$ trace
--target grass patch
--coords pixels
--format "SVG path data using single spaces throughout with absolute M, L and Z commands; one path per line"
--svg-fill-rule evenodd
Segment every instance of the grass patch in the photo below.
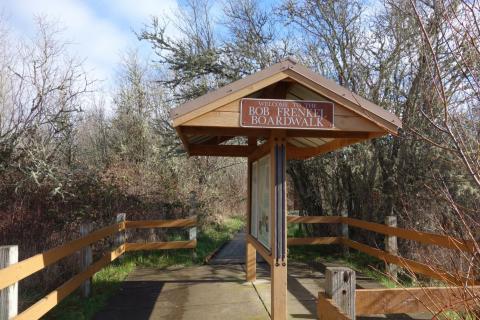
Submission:
M 175 266 L 182 267 L 202 264 L 207 256 L 225 242 L 231 239 L 233 235 L 244 227 L 244 221 L 239 217 L 233 217 L 225 220 L 223 224 L 216 226 L 207 226 L 203 231 L 198 234 L 196 253 L 196 257 L 193 258 L 191 249 L 168 250 L 162 251 L 142 251 L 126 253 L 123 259 L 114 262 L 94 275 L 92 283 L 92 293 L 91 297 L 84 299 L 77 293 L 72 294 L 64 300 L 56 307 L 49 312 L 45 317 L 47 319 L 84 320 L 91 319 L 93 315 L 103 308 L 106 304 L 108 300 L 119 288 L 122 282 L 135 267 L 152 267 L 160 269 Z
M 363 253 L 351 250 L 349 256 L 343 256 L 342 250 L 342 246 L 338 245 L 330 245 L 328 246 L 297 246 L 289 248 L 289 259 L 308 263 L 313 261 L 318 263 L 327 262 L 337 263 L 348 267 L 367 276 L 380 283 L 384 286 L 390 288 L 396 287 L 396 283 L 391 279 L 382 273 L 384 269 L 384 262 Z M 409 286 L 408 281 L 405 281 L 405 286 Z
M 318 246 L 306 246 L 296 246 L 290 247 L 288 253 L 289 259 L 308 263 L 313 261 L 318 262 L 334 262 L 351 268 L 358 272 L 362 273 L 380 283 L 384 286 L 389 288 L 393 288 L 397 286 L 395 282 L 383 273 L 384 269 L 384 262 L 368 255 L 354 250 L 350 250 L 350 254 L 344 257 L 343 253 L 342 246 L 338 245 Z M 305 231 L 300 226 L 300 224 L 291 224 L 288 228 L 288 237 L 306 237 Z M 407 286 L 411 286 L 410 279 L 406 279 L 400 278 L 402 285 Z

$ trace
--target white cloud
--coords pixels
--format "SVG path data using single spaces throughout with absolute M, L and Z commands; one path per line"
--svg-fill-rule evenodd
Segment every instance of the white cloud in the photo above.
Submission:
M 161 1 L 155 0 L 142 0 L 139 4 L 139 1 L 131 0 L 116 0 L 112 8 L 116 13 L 128 19 L 132 24 L 136 24 L 145 20 L 145 18 L 152 16 L 169 15 L 176 10 L 177 10 L 178 6 L 176 0 L 165 0 Z
M 115 72 L 121 53 L 130 48 L 140 46 L 132 30 L 139 30 L 145 24 L 149 24 L 151 15 L 164 15 L 173 12 L 177 7 L 177 0 L 166 0 L 162 1 L 154 0 L 93 0 L 89 1 L 75 0 L 8 0 L 0 4 L 0 8 L 4 10 L 8 18 L 11 29 L 18 35 L 26 36 L 32 36 L 35 30 L 34 16 L 44 16 L 50 20 L 57 21 L 61 27 L 65 29 L 63 33 L 64 38 L 71 43 L 71 53 L 81 59 L 85 59 L 85 66 L 94 78 L 104 81 L 108 91 L 114 80 Z

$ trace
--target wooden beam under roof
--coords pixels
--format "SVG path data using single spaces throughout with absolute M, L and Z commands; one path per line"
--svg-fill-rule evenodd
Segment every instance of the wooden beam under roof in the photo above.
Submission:
M 182 142 L 186 152 L 188 153 L 189 151 L 189 145 L 187 137 L 186 137 L 182 127 L 176 127 L 177 134 L 178 134 Z
M 287 145 L 287 159 L 295 159 L 299 160 L 306 159 L 326 153 L 360 142 L 368 140 L 382 136 L 385 133 L 377 132 L 370 132 L 366 138 L 338 138 L 334 140 L 317 147 L 305 148 L 301 148 L 291 145 Z
M 233 157 L 247 157 L 257 148 L 252 146 L 240 145 L 189 145 L 189 156 L 210 156 Z
M 200 135 L 223 136 L 229 136 L 234 137 L 234 136 L 257 137 L 270 137 L 270 129 L 243 128 L 225 127 L 207 127 L 185 126 L 181 126 L 183 132 L 188 135 Z
M 291 144 L 287 145 L 287 158 L 290 159 L 302 160 L 307 159 L 311 157 L 330 152 L 343 147 L 360 142 L 368 139 L 362 138 L 347 138 L 343 139 L 336 139 L 332 141 L 317 147 L 302 148 L 291 145 Z
M 207 140 L 200 143 L 198 144 L 205 145 L 218 145 L 229 140 L 233 138 L 232 136 L 213 136 Z
M 182 132 L 185 134 L 190 136 L 195 135 L 203 135 L 232 137 L 236 136 L 253 137 L 262 137 L 267 138 L 271 135 L 271 131 L 282 129 L 254 128 L 246 128 L 238 127 L 240 128 L 226 127 L 198 127 L 194 126 L 190 127 L 186 126 L 180 126 Z M 367 139 L 371 137 L 372 132 L 358 131 L 345 131 L 323 130 L 315 130 L 295 129 L 286 131 L 287 137 L 293 138 L 294 137 L 327 138 L 362 138 Z

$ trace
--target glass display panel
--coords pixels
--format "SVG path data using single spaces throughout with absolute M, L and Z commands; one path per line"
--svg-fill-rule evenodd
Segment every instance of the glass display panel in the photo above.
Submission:
M 270 178 L 270 173 L 271 169 L 270 162 L 270 155 L 268 155 L 252 163 L 252 167 L 251 206 L 251 235 L 254 237 L 268 249 L 270 250 L 271 246 L 270 241 L 271 240 L 270 233 L 270 219 L 271 209 L 270 205 L 271 201 Z

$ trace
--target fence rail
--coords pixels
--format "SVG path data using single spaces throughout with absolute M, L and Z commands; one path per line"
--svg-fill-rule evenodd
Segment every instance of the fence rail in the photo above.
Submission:
M 114 234 L 117 232 L 125 229 L 125 225 L 123 223 L 119 223 L 95 231 L 90 234 L 89 235 L 67 243 L 61 246 L 54 248 L 21 261 L 4 269 L 0 269 L 0 289 L 3 289 L 21 280 L 70 255 L 91 244 Z
M 151 228 L 195 228 L 198 220 L 194 217 L 186 219 L 166 220 L 124 221 L 96 230 L 85 236 L 31 257 L 9 266 L 0 270 L 0 290 L 4 289 L 53 264 L 61 259 L 71 255 L 96 242 L 105 238 L 116 235 L 120 232 L 128 229 Z M 54 307 L 62 300 L 74 291 L 95 274 L 110 263 L 129 251 L 148 250 L 189 249 L 196 248 L 197 244 L 196 235 L 196 231 L 189 235 L 196 238 L 185 241 L 179 241 L 144 243 L 128 243 L 124 237 L 117 237 L 117 239 L 122 239 L 121 243 L 116 243 L 117 247 L 113 250 L 105 253 L 100 259 L 87 267 L 80 273 L 74 276 L 49 294 L 41 299 L 24 311 L 13 318 L 17 320 L 22 319 L 38 319 Z
M 169 220 L 153 220 L 131 221 L 125 221 L 126 228 L 130 229 L 137 228 L 173 228 L 192 227 L 196 226 L 197 220 L 194 216 L 194 218 L 183 219 Z
M 478 297 L 480 293 L 480 287 L 472 287 L 468 289 L 464 287 L 422 287 L 418 288 L 400 288 L 356 289 L 356 311 L 357 315 L 387 314 L 412 313 L 419 313 L 430 312 L 438 310 L 452 310 L 463 311 L 469 308 L 475 308 L 476 304 L 473 297 Z
M 327 297 L 325 293 L 320 292 L 318 296 L 317 305 L 317 315 L 320 320 L 351 320 L 351 318 L 349 317 L 340 310 L 338 306 L 334 303 L 332 299 Z
M 196 232 L 190 232 L 190 240 L 184 241 L 156 242 L 148 243 L 128 243 L 123 235 L 118 233 L 129 229 L 160 228 L 195 228 L 198 220 L 194 217 L 185 219 L 167 220 L 122 221 L 92 232 L 85 236 L 16 263 L 0 270 L 0 290 L 4 289 L 70 255 L 102 239 L 116 235 L 116 239 L 121 239 L 120 243 L 116 241 L 116 248 L 104 254 L 101 258 L 67 281 L 59 287 L 18 315 L 13 319 L 38 319 L 50 310 L 96 273 L 126 252 L 144 250 L 192 249 L 197 247 Z M 438 246 L 470 253 L 475 251 L 474 243 L 451 237 L 364 221 L 343 216 L 288 216 L 286 220 L 290 223 L 325 224 L 340 224 L 375 232 L 386 235 L 415 241 L 425 244 Z M 360 251 L 389 263 L 395 264 L 416 273 L 457 285 L 465 284 L 468 279 L 464 277 L 378 249 L 352 240 L 344 236 L 331 237 L 289 238 L 288 245 L 305 245 L 340 244 Z M 321 295 L 318 302 L 325 308 L 331 304 L 331 300 Z M 268 253 L 261 251 L 261 245 L 257 245 L 260 253 L 268 260 Z M 335 318 L 338 309 L 328 307 Z M 401 297 L 397 291 L 384 293 Z
M 342 216 L 288 216 L 286 220 L 290 223 L 313 223 L 326 224 L 335 223 L 342 224 L 386 235 L 414 241 L 430 245 L 435 245 L 440 247 L 462 251 L 462 252 L 473 253 L 475 249 L 475 244 L 471 241 L 466 241 L 454 237 L 389 226 L 377 223 L 369 222 Z M 446 282 L 450 284 L 463 285 L 469 281 L 473 284 L 478 284 L 461 275 L 452 273 L 429 265 L 405 258 L 395 254 L 354 241 L 344 236 L 337 237 L 297 238 L 288 238 L 288 245 L 325 244 L 340 244 L 375 257 L 388 263 L 396 265 L 415 273 Z
M 358 289 L 353 285 L 345 286 L 342 275 L 339 270 L 352 274 L 347 280 L 355 284 L 355 272 L 349 268 L 341 267 L 327 267 L 326 274 L 336 274 L 337 279 L 326 276 L 325 290 L 319 292 L 317 303 L 317 314 L 319 320 L 332 320 L 337 319 L 352 320 L 359 316 L 366 316 L 382 314 L 429 313 L 437 315 L 446 311 L 457 311 L 466 313 L 476 319 L 472 314 L 478 306 L 480 294 L 480 286 L 428 287 L 402 288 L 390 288 Z
M 288 216 L 287 219 L 288 223 L 328 224 L 338 223 L 386 235 L 399 237 L 407 240 L 411 240 L 425 244 L 435 245 L 449 249 L 455 249 L 470 253 L 475 249 L 474 242 L 462 240 L 454 237 L 418 231 L 414 230 L 388 226 L 383 224 L 375 223 L 347 217 L 339 216 Z
M 334 237 L 300 238 L 288 238 L 288 245 L 323 244 L 340 244 L 347 248 L 351 248 L 377 258 L 384 261 L 390 270 L 397 270 L 391 266 L 398 266 L 406 269 L 410 272 L 420 274 L 447 283 L 450 287 L 376 289 L 357 289 L 353 286 L 346 290 L 340 287 L 343 281 L 333 281 L 326 279 L 326 288 L 335 288 L 329 292 L 320 292 L 317 301 L 317 314 L 319 319 L 323 320 L 344 319 L 355 319 L 356 315 L 388 314 L 430 312 L 434 310 L 444 310 L 463 311 L 472 307 L 478 307 L 478 299 L 480 292 L 480 287 L 475 279 L 469 279 L 463 275 L 450 272 L 419 262 L 399 256 L 397 250 L 397 237 L 429 245 L 434 245 L 444 248 L 474 254 L 478 249 L 473 241 L 468 241 L 449 236 L 441 235 L 396 227 L 396 217 L 388 216 L 386 220 L 387 225 L 359 220 L 343 216 L 287 216 L 288 223 L 337 223 L 342 225 L 342 236 Z M 348 227 L 353 227 L 375 232 L 385 235 L 386 251 L 351 240 L 348 236 Z M 332 294 L 336 291 L 345 293 L 339 297 Z M 327 267 L 327 274 L 331 268 Z M 346 302 L 344 297 L 349 297 Z
M 345 217 L 341 217 L 341 223 L 347 224 L 350 226 L 383 234 L 393 236 L 426 244 L 435 245 L 449 249 L 455 249 L 467 252 L 472 252 L 474 249 L 474 244 L 470 241 L 465 241 L 449 236 L 441 235 L 413 230 L 389 226 L 381 224 Z

